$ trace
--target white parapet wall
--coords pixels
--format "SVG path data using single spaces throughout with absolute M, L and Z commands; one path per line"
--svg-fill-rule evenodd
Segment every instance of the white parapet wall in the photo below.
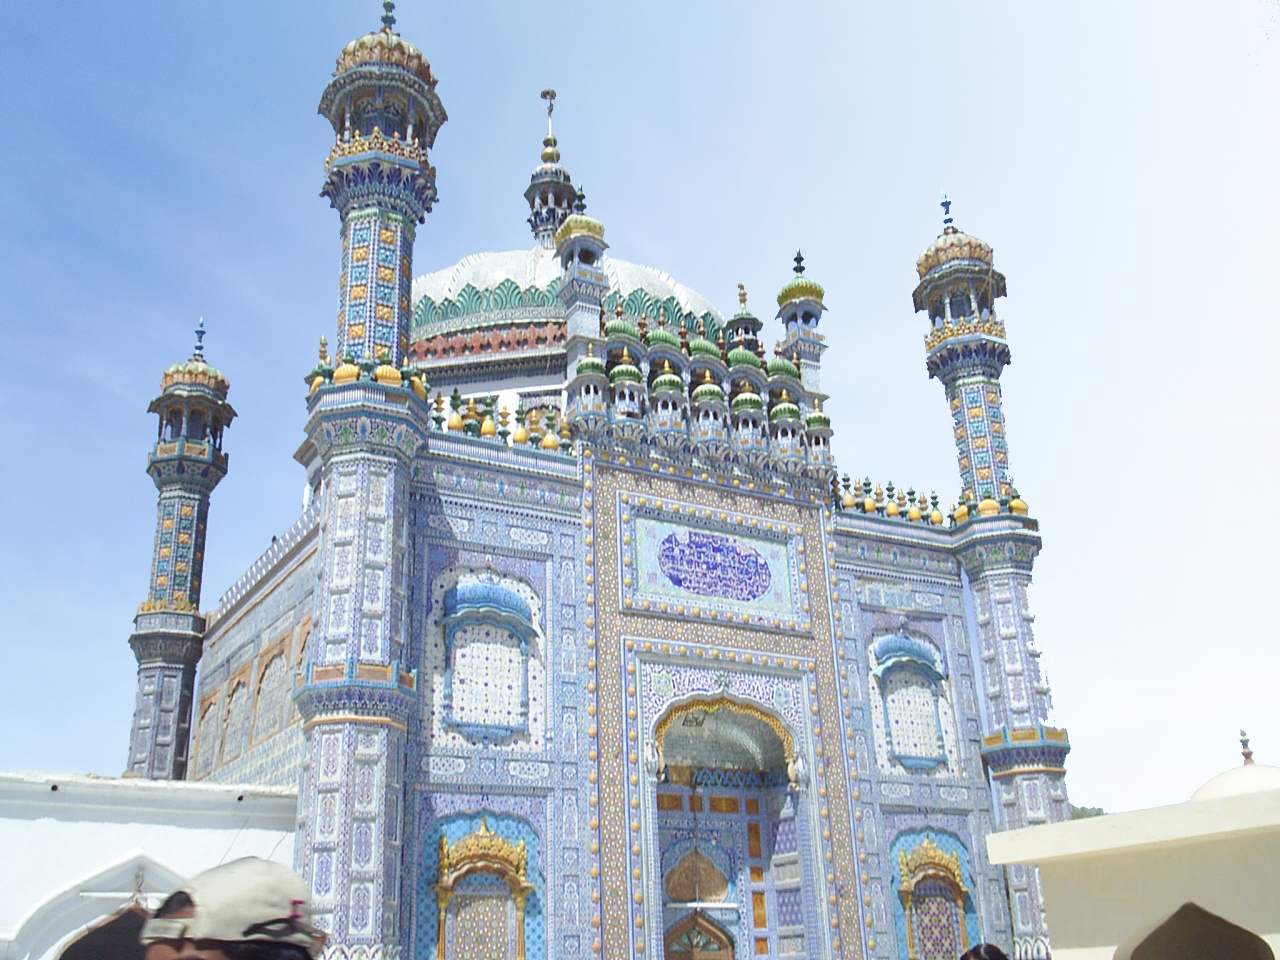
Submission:
M 992 834 L 986 840 L 992 863 L 1039 866 L 1054 959 L 1061 960 L 1127 960 L 1138 945 L 1185 904 L 1193 904 L 1261 938 L 1280 956 L 1280 781 L 1280 771 L 1273 767 L 1252 766 L 1230 771 L 1205 785 L 1186 803 Z
M 208 784 L 21 771 L 0 773 L 0 844 L 4 865 L 0 873 L 0 960 L 54 960 L 68 944 L 135 903 L 151 908 L 188 877 L 223 862 L 246 856 L 264 857 L 292 867 L 297 798 L 295 790 L 244 785 Z

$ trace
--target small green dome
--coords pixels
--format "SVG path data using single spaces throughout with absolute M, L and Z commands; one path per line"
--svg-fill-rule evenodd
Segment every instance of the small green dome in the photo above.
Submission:
M 664 369 L 654 380 L 652 386 L 652 392 L 671 392 L 684 393 L 684 383 L 680 375 L 671 370 L 669 361 L 664 361 Z
M 667 326 L 658 326 L 649 329 L 647 333 L 647 343 L 651 346 L 662 344 L 670 346 L 679 350 L 680 344 L 679 337 L 671 332 Z
M 731 406 L 734 412 L 745 410 L 761 410 L 763 406 L 761 399 L 748 384 L 733 400 Z
M 689 343 L 689 352 L 691 356 L 706 356 L 719 358 L 721 354 L 720 349 L 715 342 L 702 336 L 699 336 L 692 339 Z
M 693 389 L 692 398 L 694 402 L 706 402 L 717 401 L 724 402 L 724 392 L 720 385 L 709 376 L 711 372 L 707 371 L 707 376 Z
M 816 408 L 807 415 L 806 422 L 809 429 L 829 429 L 831 424 L 830 417 L 824 412 Z
M 643 382 L 643 378 L 639 369 L 632 363 L 630 355 L 624 348 L 620 362 L 616 364 L 609 373 L 610 383 L 628 382 Z
M 800 420 L 800 408 L 790 400 L 785 390 L 781 400 L 773 404 L 770 413 L 770 420 L 776 422 L 782 420 Z
M 623 315 L 617 315 L 607 322 L 604 329 L 605 337 L 620 336 L 627 336 L 639 341 L 641 337 L 638 327 Z
M 795 379 L 799 379 L 799 371 L 796 365 L 787 358 L 781 356 L 777 356 L 767 361 L 766 368 L 768 373 L 771 377 L 776 376 L 787 376 Z
M 728 352 L 728 359 L 730 366 L 750 366 L 758 369 L 760 366 L 760 360 L 752 351 L 741 345 L 738 345 Z
M 605 366 L 601 359 L 591 353 L 579 359 L 575 372 L 580 376 L 588 374 L 597 375 L 603 375 L 605 372 Z

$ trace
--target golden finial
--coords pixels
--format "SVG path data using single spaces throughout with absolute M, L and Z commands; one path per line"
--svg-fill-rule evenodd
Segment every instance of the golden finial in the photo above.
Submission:
M 704 370 L 704 374 L 703 383 L 713 383 L 712 371 L 709 369 Z
M 587 356 L 594 357 L 594 345 L 593 341 L 588 341 L 587 350 Z
M 664 359 L 663 364 L 663 373 L 668 374 L 672 372 L 670 366 L 668 359 Z
M 626 346 L 624 345 L 619 362 L 623 364 L 632 364 L 632 359 Z
M 738 287 L 738 296 L 741 309 L 746 309 L 747 296 L 744 284 L 739 282 Z
M 499 424 L 504 429 L 508 426 L 510 414 L 506 404 L 504 403 L 500 409 L 499 418 Z
M 623 300 L 620 292 L 616 303 L 615 316 L 621 318 L 624 312 L 623 307 Z
M 561 417 L 559 434 L 562 440 L 562 445 L 570 439 L 571 435 L 569 423 L 567 417 L 564 417 L 562 411 Z
M 441 392 L 438 390 L 434 403 L 437 413 L 442 413 L 445 405 L 445 402 Z
M 667 321 L 665 309 L 665 305 L 660 305 L 658 320 L 658 324 L 660 328 L 665 328 Z
M 320 338 L 319 355 L 320 363 L 327 364 L 329 360 L 327 349 L 327 339 L 323 334 Z
M 781 402 L 789 402 L 790 399 L 786 388 L 783 388 L 781 395 Z

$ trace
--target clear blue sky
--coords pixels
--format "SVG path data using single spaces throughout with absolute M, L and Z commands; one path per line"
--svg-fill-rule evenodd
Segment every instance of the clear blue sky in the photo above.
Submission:
M 619 257 L 663 268 L 728 311 L 741 280 L 762 314 L 800 246 L 828 296 L 826 377 L 841 469 L 954 497 L 958 484 L 943 388 L 924 373 L 923 320 L 910 311 L 916 255 L 939 231 L 939 190 L 950 192 L 959 226 L 993 244 L 1011 296 L 1000 304 L 1015 358 L 1004 377 L 1012 475 L 1045 533 L 1036 579 L 1037 629 L 1061 721 L 1072 733 L 1069 786 L 1075 802 L 1122 809 L 1177 801 L 1237 759 L 1236 729 L 1248 728 L 1261 762 L 1280 762 L 1280 716 L 1275 709 L 1277 556 L 1275 478 L 1276 238 L 1280 207 L 1280 24 L 1275 1 L 1033 3 L 409 3 L 398 8 L 400 31 L 429 55 L 449 117 L 434 151 L 441 201 L 417 235 L 416 273 L 439 269 L 474 251 L 530 246 L 522 194 L 544 127 L 540 89 L 555 87 L 562 156 Z M 296 516 L 304 477 L 290 456 L 302 439 L 304 383 L 320 334 L 332 335 L 338 256 L 338 216 L 317 196 L 331 131 L 314 110 L 341 46 L 379 23 L 375 0 L 110 2 L 11 1 L 0 7 L 0 101 L 5 129 L 0 158 L 0 323 L 5 345 L 0 390 L 0 767 L 119 773 L 124 765 L 136 667 L 126 641 L 147 581 L 156 494 L 143 469 L 155 426 L 145 411 L 164 366 L 189 355 L 195 319 L 206 318 L 208 357 L 228 374 L 239 418 L 227 437 L 231 473 L 213 496 L 205 576 L 207 608 Z

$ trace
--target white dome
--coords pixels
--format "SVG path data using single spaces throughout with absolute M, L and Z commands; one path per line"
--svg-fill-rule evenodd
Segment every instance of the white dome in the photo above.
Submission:
M 1193 793 L 1190 799 L 1192 802 L 1218 799 L 1226 797 L 1276 790 L 1280 790 L 1280 767 L 1257 764 L 1245 764 L 1231 769 L 1212 778 Z
M 513 309 L 563 320 L 563 308 L 553 292 L 562 272 L 555 250 L 537 246 L 527 250 L 479 253 L 465 257 L 454 266 L 415 278 L 412 285 L 413 326 L 431 333 L 483 325 L 488 315 L 507 313 Z M 619 260 L 605 254 L 600 263 L 613 290 L 628 299 L 637 290 L 643 290 L 652 304 L 673 303 L 688 317 L 702 319 L 709 317 L 719 327 L 722 317 L 708 300 L 660 270 Z M 496 298 L 492 294 L 504 286 L 510 292 Z

